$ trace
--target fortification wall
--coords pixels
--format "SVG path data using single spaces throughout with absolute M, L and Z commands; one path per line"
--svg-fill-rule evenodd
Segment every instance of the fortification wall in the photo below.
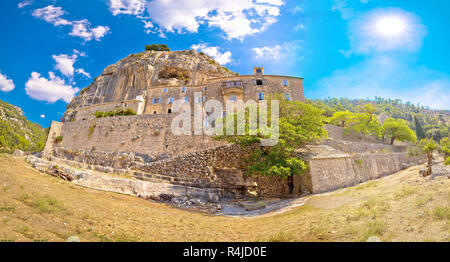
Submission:
M 398 152 L 400 153 L 376 154 L 357 154 L 350 157 L 334 158 L 311 159 L 309 169 L 311 184 L 307 186 L 309 191 L 315 193 L 325 192 L 340 188 L 347 187 L 373 179 L 379 178 L 399 171 L 408 167 L 425 162 L 425 156 L 409 157 L 406 152 Z
M 97 117 L 95 115 L 97 111 L 104 112 L 113 111 L 120 108 L 124 109 L 128 108 L 133 109 L 134 112 L 138 112 L 140 107 L 141 101 L 137 100 L 127 100 L 129 101 L 111 102 L 103 103 L 90 106 L 79 109 L 76 113 L 73 121 L 90 120 L 94 119 Z
M 209 136 L 199 135 L 186 136 L 186 135 L 175 136 L 171 130 L 173 115 L 146 115 L 124 116 L 109 117 L 73 122 L 65 122 L 61 129 L 62 142 L 56 146 L 60 147 L 74 149 L 106 151 L 116 152 L 135 153 L 143 155 L 147 155 L 150 160 L 165 158 L 185 153 L 203 150 L 211 147 L 225 144 L 224 142 L 214 141 Z

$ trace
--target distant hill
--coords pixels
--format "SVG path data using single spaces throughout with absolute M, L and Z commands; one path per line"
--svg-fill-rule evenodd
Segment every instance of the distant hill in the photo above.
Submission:
M 23 111 L 18 107 L 2 101 L 0 99 L 0 152 L 5 152 L 9 153 L 13 152 L 15 148 L 28 152 L 36 152 L 42 150 L 46 141 L 48 130 L 43 128 L 39 125 L 28 120 L 23 115 Z
M 411 128 L 417 132 L 417 129 L 422 129 L 425 137 L 432 138 L 439 142 L 444 137 L 448 137 L 450 130 L 450 110 L 435 110 L 408 102 L 404 103 L 399 99 L 386 99 L 376 96 L 374 100 L 366 99 L 329 98 L 323 99 L 309 100 L 309 102 L 324 110 L 327 117 L 331 116 L 334 112 L 346 110 L 357 113 L 359 106 L 370 103 L 377 107 L 377 115 L 384 113 L 388 116 L 393 118 L 406 120 Z M 420 138 L 424 138 L 420 136 L 420 132 L 416 135 Z

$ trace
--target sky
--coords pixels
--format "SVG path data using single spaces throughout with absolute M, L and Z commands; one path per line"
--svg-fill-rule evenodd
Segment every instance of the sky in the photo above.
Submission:
M 194 49 L 205 53 L 216 59 L 222 65 L 241 74 L 251 74 L 254 66 L 264 66 L 266 74 L 274 74 L 304 77 L 304 89 L 306 98 L 348 97 L 374 99 L 375 96 L 413 102 L 434 109 L 450 109 L 450 18 L 450 1 L 442 0 L 246 0 L 1 0 L 0 5 L 0 99 L 22 108 L 27 119 L 47 127 L 54 120 L 60 120 L 68 104 L 79 91 L 90 84 L 108 66 L 130 54 L 142 52 L 148 44 L 166 44 L 173 50 Z

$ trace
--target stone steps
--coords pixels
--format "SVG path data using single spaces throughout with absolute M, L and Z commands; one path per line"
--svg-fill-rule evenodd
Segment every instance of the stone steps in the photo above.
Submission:
M 74 167 L 61 162 L 47 160 L 33 156 L 28 156 L 27 161 L 32 164 L 33 168 L 48 174 L 63 174 L 62 178 L 68 178 L 73 183 L 85 187 L 100 190 L 119 193 L 136 196 L 148 199 L 160 200 L 163 199 L 181 198 L 198 199 L 202 201 L 214 202 L 222 199 L 225 195 L 224 189 L 216 188 L 203 188 L 188 186 L 189 182 L 185 181 L 176 181 L 171 177 L 162 176 L 135 172 L 131 174 L 127 173 L 131 178 L 127 178 L 119 176 L 114 176 L 110 174 L 92 170 L 82 169 L 78 167 Z

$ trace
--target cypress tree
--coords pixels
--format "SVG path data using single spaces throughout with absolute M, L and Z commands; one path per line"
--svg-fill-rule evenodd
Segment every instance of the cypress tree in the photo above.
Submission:
M 414 118 L 416 130 L 416 133 L 417 137 L 419 140 L 425 138 L 425 133 L 420 122 L 417 117 L 417 115 L 415 115 Z

